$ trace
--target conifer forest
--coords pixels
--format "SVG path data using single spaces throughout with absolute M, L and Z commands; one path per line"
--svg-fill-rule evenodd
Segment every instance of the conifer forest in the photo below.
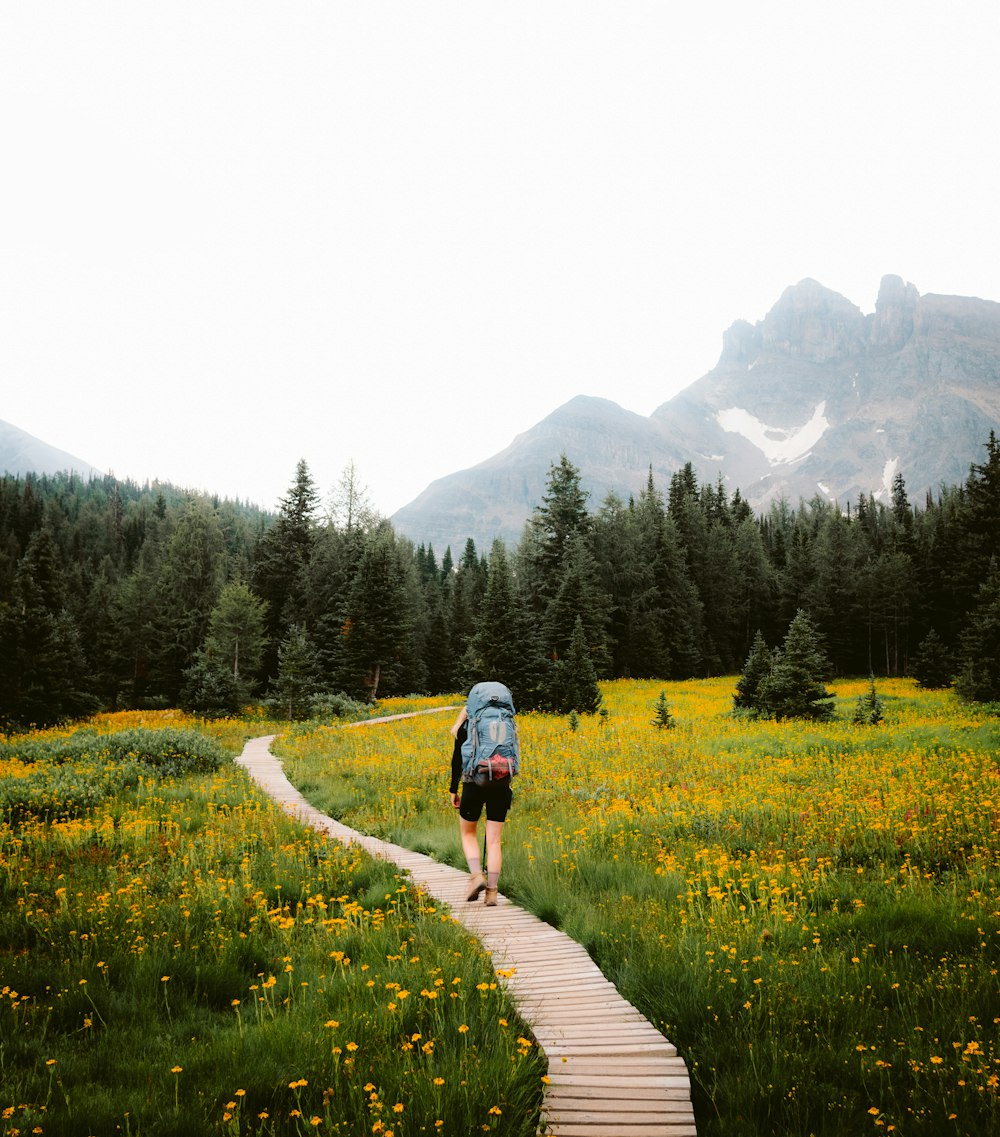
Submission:
M 961 696 L 978 701 L 1000 701 L 1000 444 L 992 433 L 960 485 L 941 487 L 912 502 L 900 474 L 887 501 L 864 496 L 850 509 L 824 501 L 778 502 L 758 517 L 737 490 L 700 482 L 691 463 L 632 498 L 589 502 L 577 468 L 564 456 L 550 466 L 546 492 L 515 546 L 437 550 L 402 537 L 370 507 L 351 467 L 325 502 L 302 460 L 275 512 L 161 485 L 60 475 L 0 478 L 0 730 L 50 724 L 106 709 L 181 707 L 211 715 L 236 714 L 249 703 L 266 702 L 281 717 L 304 718 L 393 695 L 460 691 L 479 678 L 500 678 L 513 689 L 519 709 L 592 712 L 599 706 L 598 679 L 623 677 L 677 679 L 740 673 L 755 650 L 777 647 L 802 612 L 833 677 L 914 675 L 925 687 L 955 684 Z

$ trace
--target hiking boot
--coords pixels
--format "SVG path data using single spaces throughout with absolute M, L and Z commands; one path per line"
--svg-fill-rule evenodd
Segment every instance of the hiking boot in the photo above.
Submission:
M 487 887 L 485 891 L 484 902 L 485 906 L 497 906 L 498 889 L 491 889 Z
M 486 887 L 486 879 L 483 873 L 479 872 L 470 875 L 466 898 L 467 902 L 472 902 L 476 900 Z

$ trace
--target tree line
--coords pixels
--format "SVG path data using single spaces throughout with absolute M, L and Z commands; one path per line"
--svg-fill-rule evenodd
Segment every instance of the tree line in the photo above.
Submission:
M 79 717 L 98 709 L 180 706 L 226 714 L 262 698 L 292 719 L 390 695 L 459 691 L 483 676 L 502 678 L 514 691 L 520 708 L 591 712 L 599 705 L 598 678 L 683 678 L 741 672 L 753 650 L 779 645 L 800 611 L 807 617 L 833 674 L 914 675 L 930 686 L 958 682 L 960 692 L 972 699 L 1000 700 L 1000 445 L 993 433 L 963 485 L 942 487 L 915 506 L 898 474 L 886 503 L 864 494 L 847 510 L 824 500 L 774 503 L 760 515 L 721 482 L 701 484 L 690 462 L 659 487 L 650 473 L 645 489 L 628 500 L 612 495 L 592 508 L 578 471 L 565 455 L 551 465 L 545 493 L 516 544 L 443 551 L 405 539 L 371 508 L 352 465 L 325 503 L 303 460 L 275 512 L 165 486 L 63 475 L 0 478 L 0 724 L 6 729 Z

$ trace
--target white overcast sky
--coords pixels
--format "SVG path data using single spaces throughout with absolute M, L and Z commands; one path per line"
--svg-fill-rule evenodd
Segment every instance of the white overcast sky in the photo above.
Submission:
M 1000 297 L 1000 5 L 995 0 L 643 3 L 622 0 L 303 3 L 1 0 L 0 5 L 0 418 L 121 477 L 167 481 L 275 507 L 303 457 L 324 494 L 353 460 L 375 507 L 390 515 L 437 477 L 479 463 L 576 394 L 604 396 L 645 415 L 716 364 L 723 330 L 737 318 L 759 321 L 788 285 L 810 276 L 872 312 L 881 276 L 894 272 L 926 292 Z

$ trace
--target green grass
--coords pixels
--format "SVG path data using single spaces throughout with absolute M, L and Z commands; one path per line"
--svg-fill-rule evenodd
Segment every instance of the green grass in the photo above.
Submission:
M 848 721 L 863 682 L 838 684 L 841 721 L 821 725 L 736 721 L 728 713 L 733 680 L 665 685 L 677 728 L 660 732 L 649 724 L 661 684 L 607 684 L 608 722 L 584 718 L 577 732 L 547 716 L 521 716 L 525 762 L 505 836 L 502 889 L 508 896 L 582 943 L 611 981 L 676 1044 L 688 1063 L 701 1137 L 841 1137 L 884 1132 L 912 1135 L 1000 1134 L 1000 834 L 1000 729 L 996 721 L 940 692 L 922 693 L 904 682 L 883 693 L 887 721 L 882 727 L 856 727 Z M 448 723 L 413 720 L 356 738 L 355 732 L 318 731 L 280 744 L 290 778 L 315 783 L 328 803 L 350 786 L 343 821 L 456 864 L 455 819 L 444 803 Z
M 393 867 L 302 830 L 253 789 L 241 771 L 227 763 L 214 772 L 164 774 L 161 766 L 70 815 L 14 810 L 0 829 L 0 1133 L 181 1135 L 224 1134 L 369 1133 L 380 1122 L 383 1134 L 468 1133 L 470 1124 L 503 1134 L 534 1134 L 540 1100 L 543 1064 L 479 946 Z M 84 773 L 91 759 L 55 757 L 61 741 L 24 749 L 36 778 L 52 762 Z M 13 771 L 16 755 L 8 752 L 0 778 Z

